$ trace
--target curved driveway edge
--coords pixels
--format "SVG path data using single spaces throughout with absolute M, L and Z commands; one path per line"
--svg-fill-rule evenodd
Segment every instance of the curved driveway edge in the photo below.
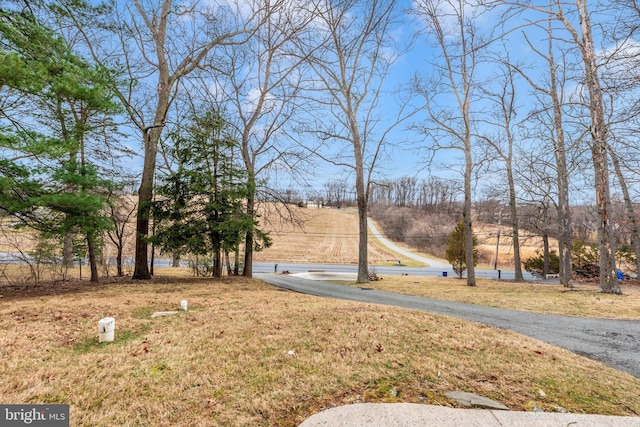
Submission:
M 640 321 L 584 318 L 541 314 L 418 297 L 375 290 L 364 287 L 355 287 L 335 284 L 276 274 L 256 274 L 255 277 L 275 286 L 297 292 L 324 297 L 401 307 L 456 317 L 512 331 L 538 339 L 601 362 L 613 368 L 623 371 L 640 378 Z

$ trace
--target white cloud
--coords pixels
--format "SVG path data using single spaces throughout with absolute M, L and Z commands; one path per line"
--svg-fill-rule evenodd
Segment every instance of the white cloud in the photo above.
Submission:
M 615 80 L 619 79 L 626 80 L 640 78 L 640 67 L 638 66 L 640 61 L 640 41 L 629 39 L 620 44 L 596 52 L 601 72 L 601 77 Z

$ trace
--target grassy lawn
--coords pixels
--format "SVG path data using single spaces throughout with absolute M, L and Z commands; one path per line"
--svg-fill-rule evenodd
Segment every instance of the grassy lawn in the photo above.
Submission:
M 497 400 L 514 410 L 530 410 L 535 407 L 553 411 L 563 408 L 571 412 L 638 416 L 640 412 L 640 380 L 593 361 L 521 335 L 447 317 L 398 308 L 318 298 L 279 290 L 256 280 L 163 278 L 164 270 L 159 268 L 154 283 L 125 283 L 89 285 L 62 293 L 13 296 L 7 293 L 0 301 L 0 399 L 4 403 L 70 403 L 72 426 L 187 426 L 267 426 L 272 425 L 293 426 L 324 408 L 358 402 L 412 402 L 457 406 L 443 395 L 452 390 L 471 391 Z M 476 290 L 450 278 L 441 284 L 450 296 L 491 299 L 489 286 L 527 286 L 480 282 Z M 529 294 L 536 300 L 555 298 L 556 304 L 580 294 L 585 299 L 607 296 L 586 291 L 563 293 L 558 289 L 537 293 L 538 288 L 490 305 L 503 305 Z M 106 316 L 116 317 L 116 340 L 111 343 L 97 343 L 97 321 Z M 190 311 L 167 317 L 150 318 L 154 311 L 177 310 L 181 300 L 187 299 Z M 437 284 L 401 276 L 413 294 L 416 288 L 436 288 Z M 387 277 L 370 285 L 393 285 Z M 616 301 L 631 300 L 631 294 Z M 604 301 L 602 308 L 614 304 Z
M 517 283 L 509 281 L 498 281 L 486 279 L 477 279 L 477 287 L 467 287 L 465 279 L 434 277 L 381 275 L 383 280 L 367 283 L 367 287 L 387 291 L 444 300 L 456 301 L 481 305 L 542 313 L 586 317 L 610 318 L 640 320 L 640 286 L 631 286 L 622 284 L 623 295 L 602 294 L 594 284 L 577 284 L 574 288 L 569 289 L 557 284 L 528 283 Z

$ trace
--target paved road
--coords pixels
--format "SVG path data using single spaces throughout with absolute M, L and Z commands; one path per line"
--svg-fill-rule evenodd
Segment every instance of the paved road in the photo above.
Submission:
M 449 265 L 448 268 L 424 267 L 392 266 L 373 266 L 369 265 L 369 271 L 381 275 L 397 275 L 406 274 L 412 276 L 442 276 L 444 271 L 450 277 L 455 277 L 455 274 Z M 349 265 L 333 264 L 307 264 L 299 263 L 277 262 L 277 272 L 288 271 L 292 273 L 306 272 L 312 270 L 316 270 L 328 272 L 351 273 L 357 273 L 357 265 L 353 264 Z M 484 278 L 498 280 L 513 280 L 515 275 L 514 270 L 495 270 L 475 269 L 476 278 Z M 253 262 L 253 273 L 273 273 L 276 263 L 272 262 Z M 530 281 L 541 281 L 541 279 L 535 277 L 529 273 L 524 272 L 525 280 Z M 559 283 L 558 279 L 550 279 L 542 281 L 545 283 Z M 167 265 L 170 265 L 170 260 L 167 260 Z
M 427 258 L 416 254 L 408 250 L 399 247 L 385 237 L 375 226 L 371 220 L 368 220 L 368 227 L 372 234 L 386 246 L 392 250 L 406 257 L 426 264 L 433 268 L 443 271 L 449 271 L 452 266 L 448 263 L 442 262 L 431 258 Z
M 425 298 L 347 286 L 277 274 L 258 274 L 254 276 L 273 285 L 293 291 L 325 297 L 402 307 L 447 315 L 506 329 L 556 345 L 573 352 L 601 362 L 609 366 L 640 378 L 640 321 L 594 319 L 540 314 Z

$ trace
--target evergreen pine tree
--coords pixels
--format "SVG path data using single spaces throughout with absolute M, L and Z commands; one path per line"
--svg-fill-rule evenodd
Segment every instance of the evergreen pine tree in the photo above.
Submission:
M 455 273 L 456 273 L 460 279 L 467 267 L 466 262 L 466 257 L 464 233 L 464 225 L 463 221 L 459 221 L 454 229 L 447 239 L 446 258 L 451 265 Z M 473 238 L 474 254 L 473 252 L 474 266 L 476 265 L 478 255 L 476 247 L 477 243 L 477 239 L 474 234 Z

